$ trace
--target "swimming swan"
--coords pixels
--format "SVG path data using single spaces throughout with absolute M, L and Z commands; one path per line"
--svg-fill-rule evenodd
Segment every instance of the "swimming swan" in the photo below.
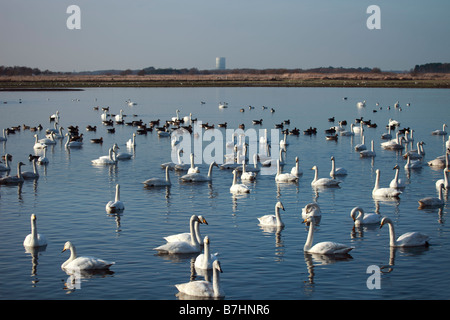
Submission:
M 124 204 L 121 200 L 120 202 L 120 185 L 116 183 L 115 200 L 113 201 L 109 201 L 106 205 L 106 211 L 109 213 L 120 213 L 124 211 L 125 207 L 124 208 Z
M 432 132 L 432 135 L 445 135 L 448 133 L 445 130 L 445 128 L 448 126 L 445 124 L 443 124 L 443 126 L 442 130 L 436 130 Z
M 82 141 L 71 141 L 71 135 L 68 133 L 64 134 L 67 136 L 67 140 L 65 144 L 65 147 L 68 148 L 77 148 L 82 147 L 83 143 Z
M 223 291 L 220 286 L 219 272 L 223 273 L 219 260 L 215 260 L 213 263 L 213 279 L 212 283 L 208 281 L 204 280 L 191 281 L 186 283 L 180 284 L 176 284 L 175 286 L 179 291 L 181 293 L 186 294 L 192 296 L 200 297 L 217 298 L 223 298 L 225 295 Z
M 208 225 L 207 221 L 206 220 L 203 216 L 199 215 L 195 219 L 195 215 L 191 215 L 190 221 L 192 218 L 194 222 L 194 234 L 197 239 L 198 243 L 202 243 L 200 231 L 200 224 L 203 224 Z M 189 232 L 183 232 L 185 233 L 181 233 L 172 235 L 170 235 L 163 238 L 168 242 L 175 242 L 180 241 L 187 242 L 191 242 L 191 233 Z
M 113 165 L 117 163 L 117 159 L 115 157 L 115 152 L 112 147 L 109 150 L 109 155 L 100 157 L 91 161 L 93 164 L 100 165 Z
M 335 178 L 337 176 L 343 176 L 347 175 L 347 170 L 344 168 L 335 168 L 335 159 L 333 155 L 331 158 L 332 164 L 332 168 L 330 172 L 330 176 L 333 178 Z
M 219 167 L 218 166 L 214 160 L 210 165 L 209 167 L 208 174 L 206 177 L 205 175 L 198 173 L 189 173 L 180 177 L 180 181 L 181 180 L 185 182 L 201 182 L 212 181 L 212 170 L 214 166 L 217 167 Z
M 170 170 L 169 166 L 166 166 L 165 173 L 165 179 L 159 178 L 151 178 L 144 181 L 143 184 L 148 187 L 158 187 L 171 186 L 171 183 L 169 174 L 169 170 Z
M 301 168 L 299 166 L 299 158 L 297 157 L 295 158 L 296 164 L 291 170 L 291 174 L 292 174 L 298 177 L 303 174 L 303 172 Z
M 393 180 L 391 180 L 390 184 L 390 188 L 394 188 L 398 189 L 405 188 L 405 183 L 403 180 L 399 179 L 399 170 L 400 170 L 398 165 L 397 165 L 392 169 L 396 170 L 395 176 Z
M 374 157 L 376 156 L 376 152 L 374 150 L 374 142 L 372 139 L 371 144 L 371 150 L 366 150 L 360 151 L 360 157 L 364 158 L 365 157 Z
M 408 247 L 425 246 L 429 246 L 429 236 L 426 235 L 419 232 L 409 232 L 405 233 L 396 239 L 395 238 L 395 232 L 392 220 L 388 217 L 384 217 L 381 221 L 380 228 L 382 228 L 386 223 L 389 226 L 390 244 L 391 247 Z
M 247 171 L 246 165 L 244 159 L 242 162 L 242 167 L 241 180 L 246 181 L 254 181 L 256 178 L 256 173 L 251 171 Z
M 204 243 L 204 252 L 196 257 L 194 264 L 195 268 L 205 270 L 212 269 L 213 262 L 218 259 L 217 258 L 217 253 L 214 254 L 210 253 L 210 244 L 209 237 L 205 236 L 203 243 Z
M 239 194 L 246 193 L 250 193 L 250 190 L 246 185 L 237 183 L 237 171 L 235 170 L 233 170 L 233 182 L 231 187 L 230 188 L 230 193 Z
M 19 162 L 17 166 L 17 175 L 15 176 L 8 176 L 0 178 L 0 184 L 5 185 L 18 185 L 24 182 L 24 179 L 21 172 L 21 166 L 25 165 L 24 163 L 20 162 Z
M 339 187 L 339 184 L 342 182 L 339 180 L 327 178 L 318 178 L 318 168 L 317 166 L 313 166 L 311 169 L 311 170 L 315 170 L 315 175 L 313 181 L 311 182 L 311 186 L 316 187 L 322 187 L 320 186 L 327 187 Z
M 421 161 L 419 160 L 414 160 L 412 161 L 410 156 L 408 155 L 407 159 L 407 163 L 405 164 L 404 168 L 408 170 L 409 169 L 419 169 L 423 167 L 423 165 Z
M 440 207 L 444 205 L 443 194 L 442 190 L 444 189 L 444 185 L 442 184 L 440 184 L 439 189 L 439 197 L 426 197 L 419 200 L 418 199 L 419 205 L 419 209 L 425 208 Z
M 372 224 L 379 224 L 381 220 L 381 218 L 379 214 L 374 213 L 366 214 L 362 208 L 360 207 L 356 207 L 351 210 L 351 211 L 350 215 L 354 222 L 354 225 L 358 227 L 358 226 Z M 357 211 L 358 212 L 360 213 L 356 216 Z
M 115 153 L 115 159 L 118 160 L 126 160 L 131 159 L 133 155 L 130 153 L 125 152 L 117 153 L 117 150 L 120 149 L 116 143 L 113 145 L 113 149 Z
M 290 173 L 282 173 L 279 159 L 277 159 L 277 173 L 275 177 L 275 181 L 278 182 L 297 182 L 299 178 L 299 177 Z
M 22 173 L 22 177 L 25 179 L 37 179 L 39 178 L 39 174 L 38 172 L 36 162 L 37 164 L 37 159 L 33 159 L 33 172 L 29 171 L 24 172 Z
M 330 255 L 337 254 L 346 254 L 354 248 L 346 245 L 334 242 L 329 241 L 323 242 L 318 243 L 312 246 L 313 240 L 315 220 L 313 217 L 309 217 L 302 222 L 304 223 L 309 223 L 309 229 L 308 236 L 306 242 L 304 246 L 304 251 L 308 253 L 314 253 Z
M 194 221 L 197 219 L 199 223 L 203 223 L 197 215 L 193 215 L 190 220 L 190 232 L 191 238 L 189 242 L 185 241 L 181 241 L 167 242 L 166 244 L 159 246 L 153 249 L 160 253 L 165 254 L 176 254 L 191 253 L 195 253 L 200 252 L 200 244 L 195 234 Z
M 69 259 L 64 262 L 61 266 L 62 269 L 66 271 L 70 271 L 93 270 L 100 270 L 109 269 L 116 262 L 108 262 L 102 259 L 90 256 L 78 256 L 74 245 L 69 241 L 67 241 L 64 246 L 62 252 L 67 251 L 65 250 L 70 250 L 71 252 Z
M 9 160 L 8 158 L 9 154 L 6 154 L 5 157 L 5 165 L 1 164 L 0 165 L 0 172 L 6 171 L 10 171 L 11 169 L 9 165 Z
M 39 247 L 46 246 L 47 244 L 47 240 L 45 236 L 46 235 L 40 234 L 37 232 L 36 222 L 37 218 L 35 214 L 31 214 L 31 234 L 28 234 L 24 240 L 23 245 L 25 247 Z
M 450 187 L 448 176 L 449 169 L 445 168 L 443 172 L 444 173 L 444 177 L 443 179 L 439 179 L 435 184 L 436 186 L 436 190 L 440 191 L 438 190 L 441 188 L 441 184 L 445 185 L 444 186 L 444 189 L 448 190 Z
M 44 154 L 37 159 L 39 160 L 37 160 L 39 164 L 44 165 L 48 164 L 49 162 L 49 161 L 47 157 L 47 148 L 46 144 L 43 148 L 44 150 Z
M 281 219 L 280 213 L 280 209 L 284 210 L 285 211 L 284 207 L 281 201 L 278 201 L 275 206 L 275 215 L 266 215 L 257 218 L 258 220 L 260 225 L 267 226 L 284 227 L 285 225 Z
M 316 222 L 319 222 L 321 217 L 321 213 L 320 206 L 316 203 L 309 203 L 303 208 L 302 209 L 302 219 L 304 220 L 308 218 L 309 217 L 314 217 L 316 220 Z
M 402 192 L 394 188 L 379 188 L 380 171 L 378 168 L 376 171 L 376 179 L 374 187 L 372 191 L 372 194 L 373 198 L 398 198 L 399 196 Z
M 132 148 L 136 146 L 135 137 L 136 137 L 136 133 L 133 133 L 133 134 L 132 138 L 129 139 L 126 143 L 126 144 L 128 148 Z

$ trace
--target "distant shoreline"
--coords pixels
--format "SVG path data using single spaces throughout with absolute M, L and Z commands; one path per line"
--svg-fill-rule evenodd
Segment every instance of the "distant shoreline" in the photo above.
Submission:
M 264 74 L 184 75 L 146 75 L 142 76 L 134 75 L 54 75 L 28 76 L 0 76 L 0 91 L 48 91 L 63 90 L 67 91 L 82 90 L 82 88 L 104 87 L 365 87 L 388 88 L 450 88 L 450 74 L 444 73 L 426 73 L 414 75 L 407 73 L 389 73 L 382 72 L 378 73 L 308 73 Z

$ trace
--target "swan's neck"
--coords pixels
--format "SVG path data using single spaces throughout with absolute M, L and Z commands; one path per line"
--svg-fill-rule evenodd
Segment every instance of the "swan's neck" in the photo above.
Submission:
M 33 244 L 37 243 L 38 239 L 38 234 L 37 230 L 36 221 L 35 219 L 32 219 L 31 224 L 31 233 L 33 241 Z
M 396 244 L 395 232 L 394 227 L 392 221 L 387 221 L 387 223 L 389 228 L 390 242 L 390 246 L 395 246 Z
M 280 208 L 277 206 L 275 206 L 275 214 L 277 225 L 277 226 L 281 226 L 282 224 L 280 213 Z
M 182 164 L 181 155 L 181 149 L 180 149 L 177 154 L 178 162 L 178 164 Z
M 203 258 L 204 266 L 203 264 L 204 269 L 207 269 L 208 265 L 210 261 L 209 244 L 209 242 L 206 242 L 204 246 L 204 260 Z
M 236 172 L 233 172 L 233 184 L 234 186 L 237 182 L 237 179 Z
M 371 144 L 371 151 L 374 152 L 374 142 L 372 139 Z
M 199 227 L 200 229 L 200 223 L 197 221 L 195 221 L 195 227 L 194 225 L 195 230 L 195 234 L 197 238 L 198 243 L 201 243 L 202 239 L 201 238 L 200 231 Z
M 396 168 L 395 179 L 396 182 L 398 182 L 399 176 L 399 168 Z
M 439 200 L 441 200 L 442 202 L 443 198 L 443 189 L 441 185 L 439 188 Z
M 190 226 L 191 244 L 193 246 L 199 246 L 199 243 L 197 239 L 195 228 L 195 221 L 196 217 L 192 217 L 190 221 Z
M 211 163 L 208 171 L 208 177 L 211 178 L 212 176 L 212 171 L 214 163 Z
M 166 182 L 170 183 L 169 168 L 169 166 L 167 166 L 166 169 Z
M 70 135 L 67 135 L 67 140 L 65 144 L 66 148 L 69 144 L 70 140 Z
M 318 168 L 313 169 L 315 170 L 315 173 L 313 182 L 314 182 L 318 180 Z
M 18 164 L 17 169 L 17 177 L 20 179 L 22 179 L 21 166 L 22 165 Z
M 194 156 L 192 153 L 190 157 L 191 168 L 194 169 Z
M 33 170 L 34 174 L 38 174 L 36 162 L 36 160 L 33 160 Z
M 304 251 L 306 252 L 311 248 L 313 240 L 314 230 L 314 223 L 312 220 L 310 223 L 308 235 L 306 242 L 304 246 Z
M 375 190 L 379 189 L 379 183 L 380 175 L 379 171 L 377 171 L 376 176 L 375 185 L 373 190 Z
M 75 248 L 72 244 L 70 247 L 70 249 L 71 253 L 69 259 L 68 258 L 67 262 L 72 261 L 77 258 L 77 253 Z
M 335 161 L 336 160 L 332 159 L 332 173 L 334 177 L 335 171 Z
M 220 296 L 220 278 L 219 271 L 217 268 L 213 268 L 213 286 L 214 296 Z
M 116 187 L 115 200 L 116 202 L 120 201 L 120 188 L 118 184 Z

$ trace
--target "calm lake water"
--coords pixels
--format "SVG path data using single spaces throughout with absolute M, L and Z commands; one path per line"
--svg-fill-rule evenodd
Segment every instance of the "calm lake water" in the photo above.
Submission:
M 203 215 L 209 223 L 201 226 L 201 234 L 209 236 L 212 252 L 218 252 L 223 270 L 221 283 L 227 299 L 448 299 L 450 295 L 450 229 L 447 220 L 449 210 L 448 203 L 441 209 L 419 210 L 417 200 L 426 196 L 437 196 L 435 182 L 443 177 L 443 172 L 426 166 L 419 170 L 408 171 L 403 168 L 406 162 L 399 152 L 380 149 L 381 137 L 390 118 L 414 130 L 415 141 L 425 141 L 426 160 L 431 160 L 445 153 L 446 136 L 432 136 L 431 131 L 442 128 L 443 123 L 449 124 L 450 91 L 424 89 L 321 88 L 96 88 L 82 91 L 51 92 L 0 92 L 0 129 L 19 125 L 44 126 L 38 137 L 43 139 L 45 129 L 54 127 L 48 117 L 59 110 L 61 127 L 78 126 L 84 135 L 84 145 L 79 149 L 65 150 L 64 141 L 48 148 L 49 165 L 38 167 L 40 178 L 35 182 L 26 180 L 21 187 L 0 185 L 0 299 L 178 299 L 175 284 L 203 278 L 190 267 L 195 256 L 159 255 L 152 249 L 164 243 L 164 236 L 189 231 L 189 217 L 193 214 Z M 123 108 L 126 121 L 170 120 L 180 109 L 180 116 L 192 114 L 193 118 L 212 124 L 225 136 L 225 129 L 216 127 L 218 123 L 227 122 L 229 128 L 236 129 L 242 122 L 247 128 L 273 129 L 275 124 L 291 119 L 288 129 L 317 127 L 317 135 L 288 136 L 285 171 L 290 171 L 298 155 L 303 173 L 298 183 L 276 184 L 273 175 L 259 175 L 254 183 L 248 183 L 251 193 L 234 197 L 229 191 L 232 181 L 232 171 L 213 169 L 213 183 L 192 184 L 179 182 L 180 173 L 171 172 L 172 188 L 151 190 L 143 187 L 142 181 L 152 177 L 165 177 L 159 164 L 171 161 L 171 139 L 159 137 L 155 132 L 136 136 L 135 151 L 128 150 L 125 144 L 136 130 L 134 126 L 114 125 L 116 132 L 111 135 L 101 121 L 101 111 L 94 110 L 93 106 L 110 107 L 110 112 L 116 114 Z M 409 231 L 420 231 L 431 236 L 431 245 L 426 248 L 389 250 L 389 228 L 369 227 L 354 230 L 350 212 L 357 205 L 370 213 L 377 212 L 392 219 L 398 236 Z M 91 255 L 115 262 L 112 274 L 83 278 L 76 289 L 67 288 L 68 275 L 59 267 L 69 256 L 68 252 L 60 253 L 68 239 L 76 246 L 79 255 Z M 315 234 L 315 242 L 330 240 L 354 246 L 348 258 L 338 259 L 303 254 L 308 228 L 301 220 L 301 209 L 314 200 L 321 206 L 322 218 Z M 326 140 L 324 130 L 346 119 L 349 124 L 362 117 L 379 126 L 363 130 L 367 146 L 373 138 L 377 155 L 374 160 L 360 158 L 353 147 L 361 141 L 361 136 L 339 137 L 337 142 Z M 0 145 L 1 155 L 7 153 L 13 156 L 11 174 L 15 174 L 18 160 L 24 162 L 23 172 L 33 170 L 27 155 L 35 153 L 33 132 L 22 130 L 8 136 L 8 141 Z M 387 187 L 394 176 L 396 163 L 401 167 L 400 177 L 408 182 L 398 201 L 374 201 L 371 194 L 377 168 L 381 171 L 380 186 Z M 331 167 L 330 156 L 336 157 L 336 166 L 348 169 L 340 188 L 314 190 L 311 185 L 314 174 L 311 166 L 318 165 L 320 177 L 328 177 Z M 46 235 L 49 243 L 45 250 L 33 256 L 25 251 L 22 242 L 30 230 L 30 216 L 34 212 L 37 216 L 38 231 Z M 281 214 L 286 227 L 279 233 L 263 230 L 258 224 L 257 217 L 273 213 L 276 201 L 281 201 L 286 209 Z M 113 143 L 118 143 L 121 152 L 134 152 L 133 158 L 113 166 L 94 166 L 90 161 L 106 154 Z M 121 187 L 121 197 L 126 209 L 120 216 L 106 214 L 105 204 L 113 198 L 117 182 Z M 380 289 L 367 289 L 367 268 L 372 265 L 392 267 L 381 274 Z M 103 137 L 103 144 L 92 144 L 89 139 Z M 210 142 L 192 139 L 201 147 L 207 147 Z M 200 171 L 206 174 L 209 163 L 200 163 Z M 97 132 L 85 131 L 87 125 L 97 126 Z M 228 109 L 218 109 L 219 102 L 228 102 Z M 252 125 L 253 119 L 263 119 L 263 125 Z M 364 99 L 367 107 L 359 108 L 355 104 Z M 129 99 L 137 103 L 131 107 L 124 102 Z M 334 124 L 327 121 L 332 115 L 337 120 Z M 402 108 L 393 108 L 397 100 Z

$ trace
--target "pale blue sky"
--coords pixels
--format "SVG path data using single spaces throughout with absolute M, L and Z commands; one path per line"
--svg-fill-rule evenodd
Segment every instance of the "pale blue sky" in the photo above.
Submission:
M 413 1 L 409 0 L 305 0 L 136 0 L 0 0 L 0 65 L 10 66 L 17 65 L 60 71 L 114 69 L 139 69 L 151 66 L 158 68 L 183 68 L 214 69 L 216 56 L 226 57 L 227 68 L 311 68 L 324 66 L 345 67 L 378 67 L 384 70 L 409 70 L 417 64 L 432 62 L 450 62 L 450 0 Z M 66 28 L 67 6 L 77 4 L 81 10 L 81 30 L 70 30 Z M 365 24 L 370 15 L 365 12 L 369 5 L 378 5 L 381 10 L 381 30 L 369 30 Z

